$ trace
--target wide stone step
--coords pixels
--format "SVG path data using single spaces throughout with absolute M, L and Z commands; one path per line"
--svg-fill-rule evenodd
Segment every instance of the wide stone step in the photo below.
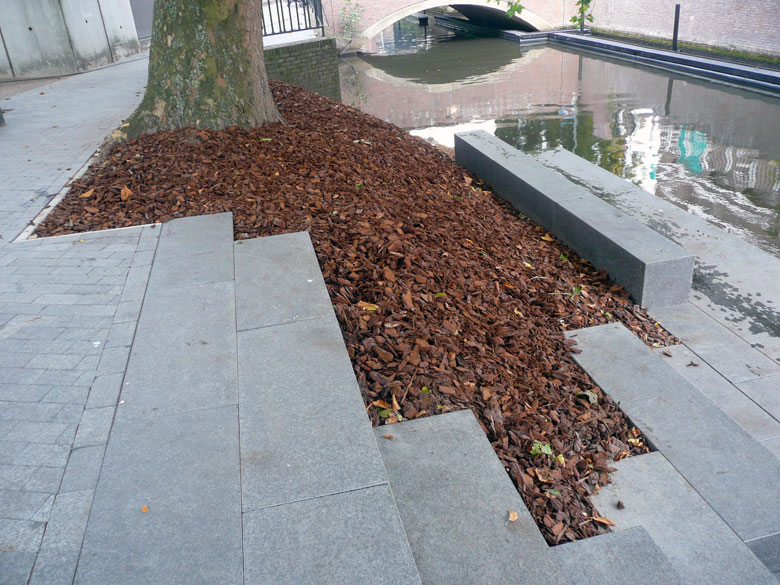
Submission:
M 607 585 L 613 583 L 640 585 L 683 585 L 674 569 L 644 529 L 638 528 L 549 548 L 473 414 L 467 410 L 374 429 L 412 550 L 423 582 L 427 585 L 448 585 L 459 583 L 494 585 L 503 584 Z M 508 510 L 517 511 L 519 518 L 514 522 L 508 522 Z
M 603 390 L 619 403 L 626 414 L 648 439 L 739 538 L 770 568 L 776 565 L 780 554 L 780 461 L 686 379 L 675 371 L 622 325 L 610 324 L 569 332 L 568 337 L 577 341 L 577 347 L 581 352 L 573 356 Z M 725 560 L 713 565 L 712 578 L 733 574 L 735 578 L 746 573 L 729 573 L 737 567 L 748 567 L 750 563 Z M 767 571 L 759 565 L 753 568 L 754 583 L 766 582 Z M 734 540 L 734 556 L 745 555 L 747 550 Z M 658 482 L 657 489 L 662 490 L 664 483 Z M 710 581 L 736 583 L 741 581 Z
M 627 458 L 614 464 L 617 470 L 612 476 L 612 483 L 602 488 L 592 499 L 602 514 L 615 522 L 615 537 L 642 526 L 666 556 L 686 585 L 776 585 L 776 580 L 740 539 L 697 492 L 659 452 Z
M 548 546 L 471 411 L 467 410 L 380 427 L 374 430 L 407 535 L 422 581 L 427 585 L 451 585 L 459 583 L 474 585 L 520 584 L 537 585 L 563 583 L 562 576 L 549 553 Z M 514 522 L 508 522 L 508 510 L 515 510 L 520 518 Z
M 245 564 L 245 583 L 285 585 L 371 583 L 393 585 L 419 585 L 420 581 L 336 318 L 307 232 L 235 242 L 240 406 L 242 493 Z
M 291 234 L 234 243 L 230 213 L 171 221 L 163 225 L 93 505 L 75 582 L 80 584 L 149 583 L 303 585 L 307 583 L 420 585 L 420 581 L 345 347 L 308 234 Z
M 240 583 L 243 577 L 242 554 L 241 482 L 239 459 L 238 382 L 236 364 L 236 337 L 231 214 L 222 214 L 170 221 L 163 225 L 126 372 L 87 528 L 75 580 L 79 584 L 137 583 Z

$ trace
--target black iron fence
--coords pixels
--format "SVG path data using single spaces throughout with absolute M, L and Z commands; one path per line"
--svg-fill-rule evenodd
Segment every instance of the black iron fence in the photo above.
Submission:
M 268 36 L 300 31 L 313 30 L 321 30 L 324 34 L 324 21 L 321 0 L 263 0 L 263 35 Z

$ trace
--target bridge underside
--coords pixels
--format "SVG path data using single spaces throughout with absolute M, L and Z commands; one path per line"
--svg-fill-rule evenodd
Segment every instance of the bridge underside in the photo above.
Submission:
M 517 29 L 530 31 L 547 30 L 554 28 L 551 24 L 524 6 L 520 14 L 510 18 L 506 13 L 510 8 L 510 3 L 506 0 L 472 0 L 451 4 L 443 0 L 412 0 L 412 2 L 404 5 L 401 1 L 402 7 L 390 13 L 378 14 L 364 14 L 363 29 L 362 33 L 349 44 L 342 52 L 348 54 L 356 51 L 366 42 L 374 36 L 392 24 L 412 14 L 435 8 L 442 8 L 450 5 L 459 12 L 476 24 L 503 29 Z M 552 0 L 543 0 L 547 2 Z
M 511 19 L 504 11 L 497 9 L 471 5 L 467 4 L 453 4 L 450 6 L 472 22 L 477 25 L 504 30 L 513 30 L 534 31 L 539 30 L 527 22 L 523 20 L 522 15 Z

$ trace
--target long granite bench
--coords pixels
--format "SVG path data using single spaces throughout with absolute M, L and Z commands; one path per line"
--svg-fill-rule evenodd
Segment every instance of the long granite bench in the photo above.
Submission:
M 518 210 L 553 233 L 566 244 L 597 267 L 605 269 L 612 279 L 625 287 L 637 303 L 648 307 L 680 304 L 688 299 L 695 260 L 687 251 L 667 238 L 628 216 L 567 178 L 484 131 L 476 131 L 455 135 L 456 161 L 491 185 L 494 192 L 511 203 Z

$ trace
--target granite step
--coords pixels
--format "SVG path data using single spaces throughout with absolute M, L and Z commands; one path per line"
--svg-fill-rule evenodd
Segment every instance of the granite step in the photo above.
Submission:
M 235 242 L 243 522 L 244 528 L 245 584 L 336 584 L 420 585 L 420 581 L 335 314 L 307 232 Z
M 374 430 L 422 581 L 427 585 L 449 585 L 460 583 L 492 585 L 501 584 L 602 585 L 630 583 L 634 585 L 683 585 L 674 569 L 644 529 L 638 528 L 552 548 L 548 546 L 473 414 L 467 410 L 380 427 Z M 514 522 L 508 522 L 508 510 L 517 511 L 519 518 Z
M 231 213 L 174 220 L 163 225 L 140 315 L 86 531 L 75 579 L 77 584 L 148 583 L 239 583 L 243 580 L 242 549 L 241 482 L 239 463 L 238 391 Z
M 346 350 L 308 234 L 289 234 L 234 243 L 230 213 L 173 220 L 163 225 L 88 524 L 75 584 L 150 583 L 303 585 L 307 583 L 420 585 L 420 581 Z
M 738 538 L 730 547 L 735 557 L 722 556 L 722 561 L 708 564 L 713 583 L 769 583 L 768 576 L 780 556 L 780 461 L 712 402 L 688 380 L 679 374 L 621 324 L 610 324 L 569 332 L 568 337 L 577 341 L 575 359 L 604 391 L 613 398 L 649 441 Z M 748 547 L 766 566 L 749 562 Z M 650 530 L 654 539 L 661 546 L 661 540 Z M 661 491 L 665 483 L 658 481 L 657 488 Z M 673 530 L 678 530 L 671 522 L 665 522 Z M 723 580 L 729 574 L 734 580 Z
M 613 465 L 618 469 L 612 476 L 612 482 L 593 495 L 593 501 L 603 515 L 615 522 L 614 535 L 618 536 L 640 527 L 646 531 L 668 559 L 686 585 L 776 585 L 775 579 L 750 550 L 698 493 L 659 451 L 621 460 Z

